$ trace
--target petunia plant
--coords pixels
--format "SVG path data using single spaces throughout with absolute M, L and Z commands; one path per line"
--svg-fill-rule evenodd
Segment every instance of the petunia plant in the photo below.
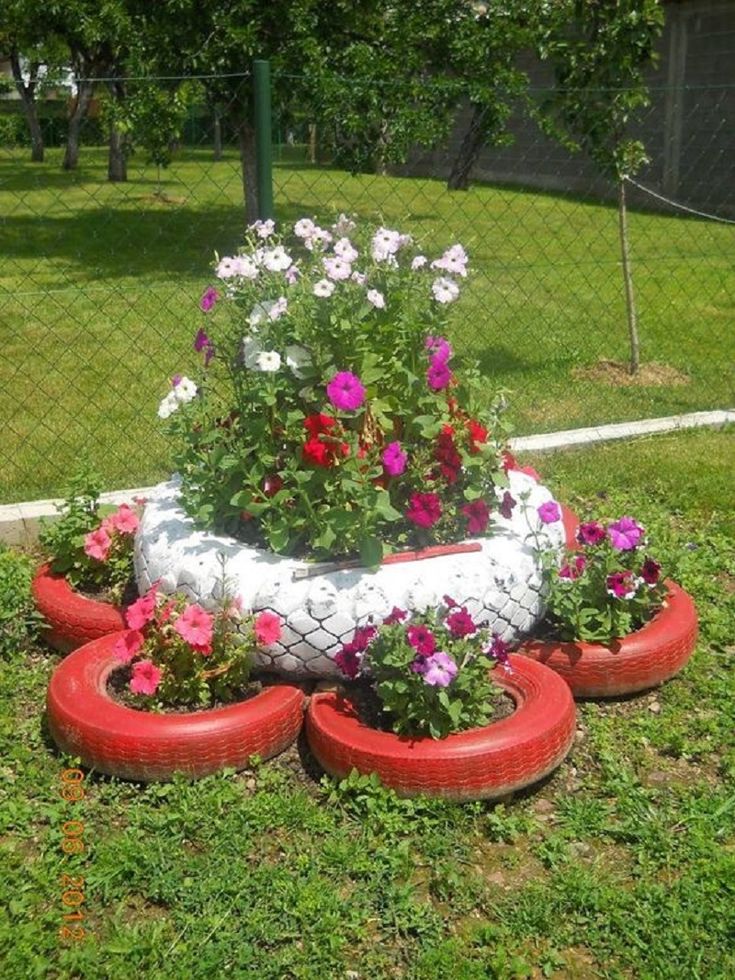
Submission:
M 254 649 L 276 643 L 281 636 L 281 622 L 275 614 L 265 611 L 253 616 L 243 616 L 238 600 L 225 598 L 214 611 L 209 611 L 181 596 L 159 594 L 155 585 L 126 610 L 127 631 L 121 634 L 114 646 L 114 653 L 121 664 L 129 668 L 128 688 L 142 707 L 208 707 L 216 703 L 236 700 L 246 687 L 251 669 Z
M 499 665 L 508 671 L 508 650 L 502 639 L 475 623 L 467 608 L 459 605 L 449 596 L 445 596 L 440 608 L 418 615 L 395 607 L 380 626 L 368 625 L 357 628 L 351 642 L 344 644 L 334 660 L 350 681 L 362 676 L 370 681 L 394 732 L 407 735 L 443 738 L 451 733 L 487 724 L 493 710 L 493 693 L 496 688 L 491 679 L 491 669 Z
M 607 644 L 643 626 L 661 606 L 667 594 L 660 564 L 649 554 L 645 529 L 632 517 L 627 515 L 605 524 L 595 521 L 581 523 L 577 533 L 578 548 L 567 552 L 560 565 L 558 554 L 549 552 L 545 556 L 545 570 L 549 588 L 547 621 L 554 634 L 563 640 L 572 641 L 578 640 Z
M 359 228 L 343 215 L 329 230 L 304 217 L 283 235 L 277 234 L 272 220 L 249 227 L 243 249 L 216 261 L 217 284 L 208 287 L 200 299 L 200 322 L 192 345 L 202 358 L 202 378 L 175 377 L 158 410 L 178 441 L 175 457 L 184 505 L 196 520 L 277 552 L 320 557 L 359 553 L 366 564 L 377 564 L 386 550 L 455 541 L 487 533 L 507 481 L 503 466 L 502 392 L 490 394 L 476 367 L 462 364 L 446 337 L 449 314 L 469 273 L 467 252 L 457 242 L 433 259 L 420 253 L 409 236 L 391 228 Z

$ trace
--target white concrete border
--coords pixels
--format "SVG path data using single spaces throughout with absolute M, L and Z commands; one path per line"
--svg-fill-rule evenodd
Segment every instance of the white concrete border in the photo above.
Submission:
M 604 441 L 623 439 L 700 427 L 717 427 L 735 422 L 735 409 L 691 413 L 667 417 L 589 427 L 515 438 L 510 440 L 510 449 L 514 452 L 541 452 L 592 444 Z M 54 518 L 57 512 L 56 507 L 61 499 L 47 499 L 0 506 L 0 542 L 17 546 L 30 546 L 36 543 L 40 518 Z M 104 503 L 119 504 L 124 502 L 131 503 L 134 497 L 145 496 L 152 491 L 152 487 L 103 492 L 101 499 Z

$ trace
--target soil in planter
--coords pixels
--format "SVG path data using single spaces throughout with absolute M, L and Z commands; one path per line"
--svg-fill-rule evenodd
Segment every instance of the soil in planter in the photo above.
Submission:
M 75 590 L 78 594 L 86 598 L 100 602 L 110 603 L 117 606 L 126 607 L 134 602 L 140 597 L 137 588 L 134 577 L 131 577 L 127 583 L 120 599 L 112 595 L 110 589 L 104 586 L 96 588 L 95 587 L 77 588 Z
M 383 710 L 382 705 L 372 686 L 368 684 L 358 684 L 341 686 L 340 691 L 355 705 L 360 721 L 367 726 L 376 730 L 393 733 L 391 716 Z M 491 714 L 486 724 L 492 724 L 512 715 L 516 709 L 516 704 L 512 696 L 499 689 L 493 695 L 491 701 Z
M 188 714 L 211 710 L 250 700 L 268 687 L 278 684 L 281 679 L 277 675 L 263 673 L 235 692 L 235 696 L 231 700 L 225 701 L 218 699 L 207 705 L 195 706 L 187 705 L 165 706 L 161 709 L 155 709 L 155 713 L 170 714 Z M 122 665 L 111 672 L 107 680 L 107 693 L 113 701 L 135 710 L 147 710 L 153 712 L 152 706 L 142 705 L 138 697 L 129 690 L 129 684 L 132 674 L 132 666 Z

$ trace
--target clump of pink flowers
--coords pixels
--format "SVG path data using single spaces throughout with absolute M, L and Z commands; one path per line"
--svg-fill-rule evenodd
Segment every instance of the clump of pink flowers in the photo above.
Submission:
M 508 649 L 504 641 L 475 619 L 468 608 L 446 595 L 440 608 L 421 614 L 413 614 L 395 607 L 380 625 L 370 624 L 359 627 L 352 638 L 335 656 L 335 662 L 348 680 L 363 678 L 372 685 L 394 731 L 399 734 L 420 735 L 442 738 L 451 733 L 486 723 L 490 713 L 493 689 L 490 677 L 492 668 L 500 665 L 509 670 Z
M 210 707 L 214 702 L 234 700 L 247 684 L 252 664 L 253 650 L 277 643 L 281 635 L 280 618 L 267 610 L 247 617 L 242 614 L 240 600 L 227 598 L 211 611 L 183 597 L 163 594 L 155 585 L 128 607 L 126 613 L 127 631 L 121 633 L 113 648 L 114 655 L 129 671 L 128 687 L 131 694 L 153 699 L 157 704 L 168 706 Z
M 547 619 L 552 632 L 561 639 L 571 641 L 578 640 L 606 644 L 639 628 L 649 621 L 665 600 L 666 589 L 661 566 L 649 553 L 646 529 L 631 516 L 626 515 L 606 523 L 592 520 L 581 523 L 576 533 L 577 547 L 565 555 L 559 565 L 557 555 L 547 554 L 545 558 L 547 581 L 549 589 Z M 538 514 L 543 522 L 553 516 L 549 505 L 542 505 Z

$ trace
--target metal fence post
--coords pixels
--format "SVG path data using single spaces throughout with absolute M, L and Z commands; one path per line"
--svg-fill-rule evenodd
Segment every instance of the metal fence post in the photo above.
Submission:
M 271 87 L 270 72 L 270 62 L 266 60 L 253 60 L 254 84 L 254 109 L 256 152 L 256 174 L 258 205 L 258 216 L 262 221 L 273 217 L 272 149 Z

